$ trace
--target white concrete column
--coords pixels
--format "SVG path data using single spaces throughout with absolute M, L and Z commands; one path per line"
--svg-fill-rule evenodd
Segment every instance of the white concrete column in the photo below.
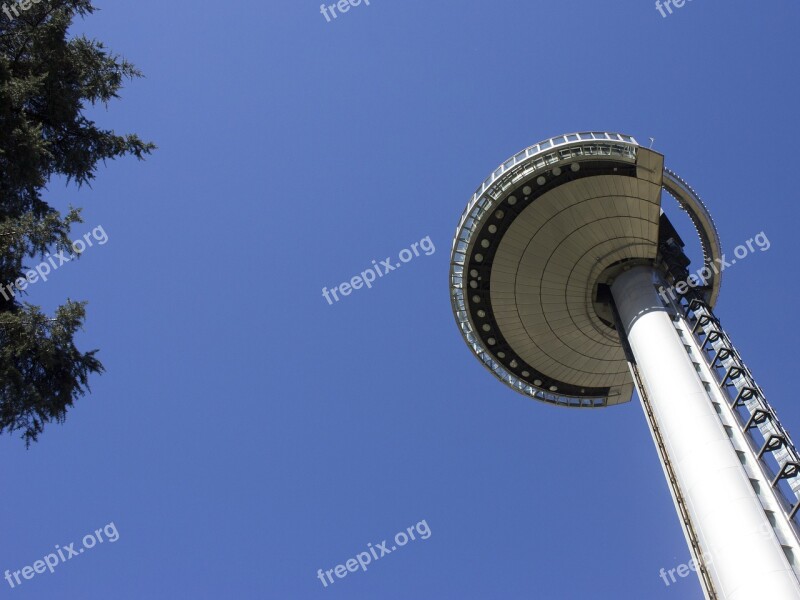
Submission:
M 616 278 L 612 286 L 612 293 L 679 485 L 719 598 L 729 600 L 800 599 L 800 585 L 768 521 L 763 509 L 704 388 L 700 377 L 656 291 L 656 274 L 650 267 L 635 267 Z

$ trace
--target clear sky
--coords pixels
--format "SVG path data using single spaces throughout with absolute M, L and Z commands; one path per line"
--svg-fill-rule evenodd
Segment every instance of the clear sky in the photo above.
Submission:
M 185 598 L 299 599 L 380 598 L 700 599 L 694 574 L 667 587 L 657 574 L 690 559 L 639 403 L 586 413 L 547 406 L 515 394 L 490 376 L 471 355 L 453 322 L 447 288 L 450 243 L 459 217 L 475 187 L 508 156 L 546 137 L 584 129 L 627 132 L 666 155 L 666 163 L 693 184 L 714 214 L 726 253 L 763 230 L 772 245 L 725 272 L 718 314 L 788 429 L 800 431 L 800 411 L 792 381 L 796 371 L 798 215 L 795 158 L 798 137 L 797 3 L 694 0 L 664 19 L 649 0 L 473 1 L 371 0 L 328 22 L 314 0 L 97 2 L 101 11 L 78 26 L 145 71 L 108 110 L 91 111 L 102 124 L 155 141 L 160 149 L 143 164 L 129 158 L 106 165 L 90 190 L 51 186 L 53 203 L 86 207 L 76 238 L 101 225 L 109 240 L 30 288 L 28 301 L 51 308 L 67 297 L 90 300 L 82 349 L 98 348 L 108 373 L 92 379 L 92 391 L 28 451 L 16 437 L 0 438 L 0 572 L 18 570 L 112 522 L 119 536 L 12 588 L 0 578 L 0 598 L 164 599 Z M 429 236 L 434 248 L 330 306 L 321 293 Z M 324 587 L 316 571 L 332 569 L 423 521 L 415 541 Z

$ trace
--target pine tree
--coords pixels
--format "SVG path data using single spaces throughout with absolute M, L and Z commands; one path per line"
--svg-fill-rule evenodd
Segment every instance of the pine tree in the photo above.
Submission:
M 0 12 L 0 286 L 5 286 L 0 294 L 0 433 L 19 431 L 28 445 L 36 440 L 49 421 L 63 422 L 69 406 L 88 391 L 89 375 L 104 371 L 95 351 L 81 352 L 75 346 L 74 337 L 85 321 L 85 303 L 67 299 L 50 318 L 37 307 L 21 300 L 22 293 L 8 286 L 29 272 L 28 259 L 42 259 L 48 252 L 71 251 L 69 235 L 71 225 L 80 221 L 80 209 L 70 208 L 64 216 L 43 200 L 42 193 L 53 176 L 65 177 L 67 182 L 79 187 L 91 183 L 99 162 L 131 154 L 141 159 L 156 147 L 134 135 L 117 135 L 112 131 L 99 128 L 85 114 L 86 106 L 103 104 L 117 97 L 124 81 L 142 76 L 129 62 L 107 51 L 101 42 L 81 36 L 69 37 L 69 29 L 76 17 L 84 18 L 96 10 L 91 0 L 43 0 L 24 9 L 13 1 Z

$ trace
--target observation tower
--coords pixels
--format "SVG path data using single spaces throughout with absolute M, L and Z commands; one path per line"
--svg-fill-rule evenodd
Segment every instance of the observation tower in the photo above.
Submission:
M 720 290 L 721 247 L 711 215 L 690 185 L 664 166 L 664 156 L 639 145 L 631 136 L 605 132 L 586 132 L 559 136 L 526 148 L 501 164 L 476 190 L 459 222 L 451 253 L 450 290 L 453 311 L 459 328 L 472 353 L 498 379 L 517 392 L 537 400 L 569 408 L 594 409 L 627 403 L 636 388 L 705 596 L 709 599 L 762 600 L 800 600 L 800 476 L 800 455 L 712 310 Z M 692 275 L 682 241 L 662 208 L 663 190 L 673 197 L 693 222 L 703 251 L 703 265 Z

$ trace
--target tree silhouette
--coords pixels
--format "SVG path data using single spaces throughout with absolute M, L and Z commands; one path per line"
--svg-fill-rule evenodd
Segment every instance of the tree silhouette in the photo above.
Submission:
M 0 289 L 0 433 L 20 430 L 27 445 L 36 440 L 48 421 L 64 422 L 68 407 L 87 392 L 89 375 L 104 371 L 95 351 L 79 352 L 74 343 L 74 334 L 84 325 L 85 303 L 67 299 L 50 318 L 36 306 L 21 301 L 22 292 L 10 285 L 30 272 L 25 260 L 43 258 L 48 252 L 72 252 L 69 236 L 70 226 L 80 221 L 80 210 L 71 207 L 64 216 L 42 199 L 42 193 L 53 177 L 60 176 L 79 187 L 92 182 L 98 162 L 131 154 L 141 159 L 156 147 L 134 135 L 120 135 L 97 127 L 85 114 L 86 107 L 116 99 L 124 81 L 141 76 L 132 64 L 107 51 L 102 43 L 82 36 L 69 37 L 68 31 L 75 18 L 87 16 L 96 10 L 90 0 L 43 0 L 25 10 L 13 2 L 14 10 L 0 11 Z

